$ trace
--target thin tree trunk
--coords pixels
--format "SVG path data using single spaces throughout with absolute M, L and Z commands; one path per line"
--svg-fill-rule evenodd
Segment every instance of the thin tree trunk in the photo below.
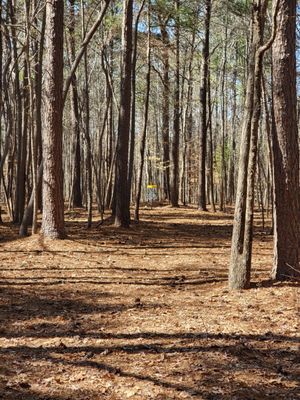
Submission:
M 223 61 L 221 73 L 222 75 L 220 88 L 221 90 L 221 118 L 222 126 L 221 149 L 221 172 L 220 199 L 220 211 L 225 212 L 226 200 L 227 178 L 226 164 L 225 155 L 225 150 L 227 135 L 227 126 L 226 121 L 227 105 L 226 96 L 227 98 L 226 75 L 228 47 L 228 2 L 227 0 L 226 5 L 224 41 Z
M 16 191 L 14 215 L 14 222 L 18 224 L 21 220 L 21 215 L 22 211 L 20 208 L 20 200 L 24 195 L 24 186 L 22 181 L 24 178 L 22 167 L 22 143 L 23 139 L 22 134 L 22 100 L 20 84 L 20 78 L 19 61 L 17 45 L 17 30 L 16 32 L 17 21 L 15 15 L 15 6 L 11 0 L 8 1 L 9 12 L 11 23 L 11 36 L 12 52 L 13 56 L 15 77 L 14 80 L 14 84 L 16 107 L 14 119 L 15 132 L 16 146 L 17 155 L 16 174 Z
M 263 54 L 267 49 L 262 50 L 264 46 L 262 46 L 265 17 L 268 0 L 266 0 L 262 3 L 258 2 L 253 3 L 252 18 L 252 42 L 250 50 L 247 88 L 241 142 L 236 204 L 232 240 L 231 257 L 229 273 L 229 287 L 232 289 L 246 289 L 250 284 L 251 257 L 252 253 L 254 189 L 254 183 L 256 167 L 258 127 L 261 109 L 261 89 L 262 67 Z
M 178 207 L 179 205 L 178 200 L 179 202 L 179 154 L 180 132 L 180 70 L 180 22 L 179 18 L 180 6 L 180 1 L 176 0 L 175 5 L 177 16 L 175 24 L 175 33 L 176 51 L 175 49 L 176 57 L 175 82 L 174 105 L 174 118 L 173 133 L 172 152 L 173 172 L 172 176 L 171 195 L 171 203 L 172 207 Z
M 163 48 L 163 52 L 162 56 L 163 60 L 163 76 L 162 115 L 162 129 L 163 151 L 163 157 L 164 179 L 164 186 L 165 198 L 170 201 L 170 149 L 169 126 L 170 124 L 169 107 L 170 109 L 169 102 L 170 89 L 169 74 L 170 67 L 169 62 L 169 38 L 167 29 L 166 25 L 167 21 L 161 22 L 160 26 L 162 38 Z
M 130 202 L 131 198 L 132 181 L 134 161 L 135 144 L 136 122 L 136 68 L 137 58 L 138 32 L 140 17 L 144 7 L 146 0 L 143 0 L 142 2 L 136 18 L 135 25 L 133 43 L 132 69 L 132 94 L 131 117 L 130 141 L 129 154 L 128 179 L 128 198 L 129 196 L 128 202 Z
M 46 15 L 46 7 L 45 7 L 42 18 L 41 27 L 41 34 L 39 43 L 35 44 L 38 50 L 35 54 L 35 80 L 34 84 L 36 116 L 35 117 L 36 140 L 36 144 L 38 151 L 37 160 L 37 164 L 39 167 L 42 163 L 43 156 L 42 151 L 42 85 L 43 69 L 44 47 L 45 37 Z M 42 184 L 37 185 L 38 195 L 38 199 L 39 209 L 42 209 Z
M 30 2 L 26 0 L 25 6 L 26 24 L 26 37 L 27 39 L 25 55 L 26 63 L 28 74 L 28 78 L 27 87 L 28 85 L 29 99 L 28 99 L 30 114 L 27 110 L 29 117 L 29 122 L 31 137 L 31 154 L 32 176 L 32 191 L 34 200 L 33 203 L 33 214 L 32 233 L 35 234 L 37 233 L 37 225 L 38 203 L 37 178 L 37 144 L 36 139 L 35 114 L 34 87 L 34 84 L 31 75 L 31 64 L 29 51 L 30 47 Z M 22 215 L 22 222 L 23 220 L 24 212 Z M 25 129 L 25 122 L 24 124 L 24 131 Z M 25 131 L 24 134 L 25 137 Z
M 135 211 L 134 218 L 136 222 L 139 221 L 139 213 L 141 194 L 143 173 L 145 157 L 146 137 L 147 133 L 147 129 L 149 110 L 150 89 L 151 75 L 151 42 L 150 13 L 150 3 L 148 0 L 148 36 L 147 59 L 147 68 L 148 66 L 146 77 L 146 93 L 144 111 L 144 122 L 142 135 L 141 139 L 140 150 L 140 163 L 138 175 L 137 186 L 137 191 L 135 205 Z
M 79 112 L 78 99 L 77 80 L 76 73 L 74 73 L 71 82 L 71 100 L 72 122 L 72 126 L 74 134 L 75 140 L 74 172 L 72 190 L 73 205 L 76 207 L 82 207 L 81 175 L 81 152 L 80 129 Z M 75 60 L 75 26 L 75 0 L 69 0 L 70 8 L 70 22 L 68 28 L 69 32 L 70 58 L 72 64 Z
M 209 154 L 210 176 L 210 185 L 211 207 L 213 212 L 216 212 L 215 200 L 214 181 L 214 154 L 213 137 L 212 118 L 212 114 L 213 110 L 212 109 L 211 90 L 211 86 L 210 71 L 208 74 L 208 110 L 209 114 L 208 119 L 209 141 Z
M 236 170 L 235 166 L 236 160 L 236 129 L 237 107 L 237 82 L 238 76 L 237 72 L 238 64 L 238 53 L 237 46 L 236 44 L 235 53 L 235 65 L 232 76 L 232 109 L 231 132 L 231 150 L 229 163 L 228 180 L 228 198 L 231 205 L 234 204 L 235 198 L 235 178 Z
M 203 59 L 202 74 L 201 78 L 200 95 L 200 116 L 201 120 L 199 156 L 199 205 L 198 203 L 199 210 L 207 211 L 206 202 L 206 165 L 207 143 L 207 131 L 208 127 L 207 122 L 207 86 L 209 66 L 209 52 L 210 30 L 211 2 L 211 0 L 206 0 L 205 5 L 205 35 L 202 53 Z
M 87 177 L 87 203 L 88 217 L 87 226 L 89 229 L 92 225 L 92 205 L 93 201 L 92 172 L 92 153 L 90 133 L 90 109 L 89 88 L 88 65 L 87 48 L 84 54 L 84 70 L 85 82 L 84 89 L 84 93 L 85 117 L 85 136 L 87 147 L 86 161 Z M 85 14 L 84 5 L 82 1 L 82 32 L 83 38 L 85 35 Z
M 267 217 L 269 213 L 269 205 L 271 202 L 272 214 L 272 220 L 271 233 L 273 233 L 274 227 L 274 214 L 273 210 L 274 206 L 273 190 L 274 180 L 274 165 L 273 146 L 273 142 L 271 128 L 270 124 L 271 120 L 270 113 L 268 106 L 268 100 L 266 90 L 265 80 L 263 76 L 262 83 L 263 95 L 264 103 L 265 125 L 266 135 L 267 137 L 269 166 L 268 171 L 268 191 L 267 196 L 268 198 Z

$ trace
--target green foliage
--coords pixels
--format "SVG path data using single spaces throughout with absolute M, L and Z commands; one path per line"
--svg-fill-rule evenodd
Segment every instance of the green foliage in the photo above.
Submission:
M 199 16 L 199 1 L 182 1 L 180 2 L 178 10 L 176 8 L 175 1 L 165 0 L 158 0 L 156 1 L 152 1 L 151 7 L 152 9 L 152 16 L 155 22 L 162 21 L 166 22 L 171 29 L 175 24 L 175 22 L 180 24 L 181 29 L 189 30 L 196 29 L 198 26 L 200 21 Z
M 110 6 L 110 10 L 106 15 L 104 21 L 104 30 L 111 31 L 116 31 L 121 30 L 122 22 L 122 1 L 114 1 L 111 7 Z
M 230 0 L 232 1 L 228 1 L 228 11 L 233 14 L 237 16 L 249 16 L 251 11 L 251 2 L 248 0 Z
M 222 167 L 223 169 L 222 163 L 223 153 L 222 149 L 222 145 L 223 144 L 219 143 L 216 148 L 215 153 L 214 165 L 216 178 L 221 180 L 222 174 Z M 228 139 L 226 137 L 224 145 L 224 162 L 227 166 L 232 155 L 233 151 Z

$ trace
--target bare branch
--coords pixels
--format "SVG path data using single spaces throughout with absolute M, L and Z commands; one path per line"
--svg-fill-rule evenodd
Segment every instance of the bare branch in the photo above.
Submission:
M 81 47 L 74 61 L 69 75 L 66 80 L 64 87 L 63 94 L 63 104 L 65 103 L 68 91 L 73 77 L 82 58 L 85 52 L 87 47 L 98 28 L 101 24 L 106 13 L 108 7 L 110 3 L 110 0 L 105 0 L 101 11 L 97 19 L 89 31 L 86 35 L 84 40 L 81 45 Z

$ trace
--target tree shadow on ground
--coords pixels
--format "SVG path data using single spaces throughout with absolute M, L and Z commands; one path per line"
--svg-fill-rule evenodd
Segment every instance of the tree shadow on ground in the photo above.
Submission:
M 300 280 L 298 280 L 291 278 L 291 279 L 284 281 L 277 281 L 273 279 L 268 279 L 257 282 L 252 282 L 250 286 L 250 288 L 262 288 L 281 287 L 289 287 L 300 288 Z
M 57 395 L 51 395 L 49 388 L 43 387 L 44 394 L 40 394 L 35 387 L 15 386 L 0 388 L 0 396 L 6 400 L 54 400 L 81 399 L 80 394 L 72 388 L 71 377 L 84 370 L 90 388 L 90 374 L 96 374 L 97 383 L 110 381 L 124 391 L 118 398 L 126 399 L 126 382 L 135 385 L 150 385 L 154 395 L 140 396 L 139 400 L 194 398 L 209 400 L 260 400 L 264 398 L 276 400 L 296 400 L 298 387 L 299 339 L 293 336 L 268 333 L 262 334 L 217 333 L 208 329 L 222 329 L 219 325 L 210 325 L 203 333 L 202 323 L 193 331 L 185 325 L 174 325 L 183 315 L 173 315 L 180 310 L 164 297 L 155 297 L 157 292 L 171 295 L 174 302 L 179 302 L 181 292 L 186 302 L 185 307 L 193 306 L 196 315 L 198 306 L 208 300 L 208 296 L 201 302 L 187 296 L 188 291 L 200 293 L 201 288 L 212 294 L 214 288 L 223 288 L 216 294 L 222 299 L 227 272 L 225 262 L 216 266 L 213 262 L 214 257 L 228 253 L 232 227 L 230 223 L 220 224 L 213 220 L 211 224 L 190 224 L 183 218 L 181 223 L 174 223 L 162 218 L 155 221 L 144 221 L 128 230 L 119 230 L 107 225 L 86 230 L 85 222 L 68 222 L 69 248 L 65 252 L 63 241 L 49 247 L 41 238 L 34 250 L 28 251 L 25 246 L 18 250 L 25 257 L 29 255 L 34 260 L 25 267 L 9 265 L 12 249 L 6 249 L 7 267 L 2 269 L 0 293 L 0 319 L 6 323 L 0 326 L 0 365 L 6 365 L 2 373 L 9 379 L 21 370 L 28 380 L 40 373 L 39 379 L 56 375 L 60 371 L 66 370 L 65 382 Z M 151 252 L 160 256 L 172 255 L 174 262 L 164 265 L 164 260 L 139 262 L 140 268 L 136 267 L 133 259 L 123 265 L 128 256 L 140 257 Z M 99 396 L 91 387 L 82 399 L 115 399 L 115 390 Z M 171 331 L 166 327 L 162 333 L 154 327 L 171 313 Z M 209 252 L 212 257 L 210 269 L 210 258 L 197 270 L 198 257 Z M 117 265 L 110 264 L 101 256 L 110 255 L 117 251 Z M 216 309 L 219 314 L 225 311 L 221 300 Z M 145 328 L 140 328 L 148 316 L 152 322 Z M 145 294 L 145 300 L 136 298 L 136 293 Z M 179 259 L 184 253 L 192 258 Z M 126 325 L 132 316 L 133 326 Z M 163 391 L 162 397 L 154 391 Z M 50 255 L 53 261 L 46 263 Z M 256 317 L 261 315 L 258 308 Z M 76 260 L 78 254 L 83 256 Z
M 268 398 L 293 400 L 297 389 L 288 389 L 289 381 L 293 385 L 300 380 L 297 368 L 300 362 L 299 344 L 300 338 L 294 336 L 274 334 L 270 332 L 263 334 L 254 334 L 195 332 L 109 332 L 111 325 L 111 315 L 132 309 L 142 313 L 150 307 L 169 307 L 163 304 L 96 304 L 93 300 L 93 295 L 86 299 L 86 292 L 81 300 L 68 299 L 68 293 L 56 293 L 55 300 L 48 293 L 35 294 L 22 290 L 2 288 L 2 297 L 11 299 L 7 306 L 1 306 L 1 319 L 6 321 L 6 325 L 1 328 L 0 337 L 15 340 L 19 338 L 23 342 L 27 336 L 30 340 L 30 344 L 1 345 L 0 354 L 2 363 L 5 367 L 4 375 L 8 377 L 15 375 L 15 361 L 27 364 L 26 360 L 45 368 L 44 376 L 49 369 L 54 373 L 56 365 L 98 372 L 100 381 L 105 373 L 109 373 L 112 380 L 127 379 L 139 384 L 145 382 L 169 392 L 175 397 L 182 394 L 197 398 L 208 399 L 259 399 L 268 392 Z M 57 400 L 72 399 L 77 393 L 66 387 L 62 396 L 41 395 L 28 388 L 12 386 L 7 389 L 4 399 Z M 268 380 L 275 383 L 268 385 L 246 383 L 239 379 L 240 374 L 260 376 L 268 376 Z M 108 314 L 108 320 L 102 321 L 101 332 L 97 323 L 94 328 L 92 322 L 97 313 L 103 315 Z M 38 322 L 40 318 L 55 318 L 63 316 L 63 323 Z M 189 367 L 178 368 L 171 363 L 172 358 L 188 362 Z M 165 363 L 164 373 L 157 376 L 154 366 L 161 362 Z M 87 329 L 82 329 L 80 318 L 89 315 Z M 18 322 L 25 320 L 32 323 L 19 330 Z M 103 302 L 107 298 L 113 299 L 112 295 L 102 292 Z M 145 372 L 141 372 L 140 363 L 144 364 Z M 47 339 L 44 345 L 39 345 L 41 339 Z M 98 345 L 93 344 L 95 340 L 100 341 Z M 53 344 L 57 338 L 60 344 Z M 214 390 L 220 393 L 214 395 Z M 95 396 L 92 391 L 89 396 Z
M 158 213 L 155 208 L 149 210 L 149 215 L 142 217 L 142 220 L 147 220 L 149 219 L 154 220 L 158 220 L 167 221 L 177 219 L 181 220 L 184 219 L 189 219 L 193 221 L 215 221 L 226 220 L 233 221 L 234 217 L 232 213 L 214 213 L 209 211 L 207 212 L 198 211 L 197 209 L 182 207 L 176 209 L 172 209 L 171 213 L 167 214 Z
M 62 327 L 65 333 L 81 332 L 81 327 L 77 320 L 87 317 L 92 318 L 96 315 L 112 319 L 112 316 L 131 310 L 139 309 L 143 308 L 144 311 L 161 307 L 161 304 L 152 303 L 150 304 L 139 304 L 126 299 L 124 294 L 121 301 L 110 293 L 97 290 L 93 293 L 80 292 L 78 287 L 75 299 L 73 292 L 64 288 L 54 288 L 50 290 L 46 287 L 40 288 L 35 292 L 35 288 L 21 289 L 13 287 L 0 287 L 0 320 L 5 322 L 0 328 L 0 335 L 3 337 L 13 337 L 15 333 L 20 336 L 35 336 L 39 331 L 43 332 L 51 327 L 58 332 Z M 20 330 L 16 327 L 20 324 L 25 322 L 27 325 Z M 30 321 L 38 321 L 42 319 L 47 322 L 43 324 L 36 322 L 31 324 Z M 58 323 L 47 323 L 48 320 L 55 320 L 58 319 Z
M 129 230 L 118 229 L 111 225 L 92 229 L 89 234 L 83 236 L 83 228 L 81 224 L 68 222 L 69 238 L 75 242 L 84 244 L 86 239 L 92 244 L 93 243 L 105 244 L 105 246 L 116 246 L 119 250 L 140 249 L 155 249 L 160 250 L 175 249 L 182 250 L 186 249 L 225 248 L 229 248 L 232 231 L 232 225 L 191 225 L 187 223 L 174 223 L 144 221 L 137 225 L 133 225 Z M 210 241 L 213 237 L 214 241 Z
M 112 244 L 122 244 L 115 242 L 115 238 L 128 241 L 130 236 L 142 238 L 145 242 L 143 246 L 151 247 L 151 240 L 156 247 L 161 244 L 160 248 L 174 248 L 176 243 L 182 244 L 183 240 L 195 239 L 195 244 L 190 246 L 185 241 L 185 247 L 189 248 L 197 247 L 197 243 L 200 247 L 207 245 L 205 239 L 215 238 L 216 242 L 230 239 L 231 237 L 233 220 L 232 209 L 229 209 L 230 213 L 221 213 L 201 212 L 192 207 L 182 207 L 178 209 L 163 208 L 157 208 L 142 210 L 142 218 L 139 224 L 132 223 L 129 230 L 116 229 L 111 223 L 100 225 L 98 221 L 95 221 L 91 229 L 87 229 L 86 221 L 82 220 L 82 216 L 85 215 L 82 209 L 75 210 L 72 212 L 65 212 L 67 234 L 70 239 L 79 240 L 102 241 L 111 235 Z M 18 235 L 19 227 L 10 223 L 0 224 L 0 244 L 21 239 Z M 262 233 L 261 228 L 257 228 L 255 233 Z M 165 241 L 164 243 L 157 243 L 161 240 Z M 123 244 L 130 245 L 130 242 Z M 133 240 L 132 245 L 136 244 Z M 140 245 L 140 240 L 137 244 Z
M 132 380 L 136 383 L 147 382 L 157 387 L 165 389 L 176 395 L 184 394 L 205 399 L 258 399 L 262 398 L 285 399 L 296 399 L 299 387 L 299 375 L 296 371 L 300 361 L 299 350 L 279 346 L 281 341 L 285 344 L 300 343 L 296 338 L 283 335 L 267 335 L 219 334 L 200 333 L 194 334 L 185 333 L 177 334 L 144 332 L 130 337 L 136 339 L 142 337 L 153 341 L 145 345 L 125 343 L 119 346 L 106 345 L 100 346 L 51 346 L 35 348 L 31 346 L 14 346 L 1 349 L 0 356 L 9 358 L 16 356 L 22 359 L 31 359 L 37 362 L 43 361 L 54 367 L 60 365 L 99 372 L 99 379 L 103 378 L 103 373 L 108 373 L 115 379 L 123 378 Z M 167 357 L 162 360 L 167 365 L 173 355 L 189 357 L 189 367 L 176 369 L 168 368 L 169 372 L 157 376 L 154 369 L 148 366 L 146 372 L 137 372 L 134 365 L 140 363 L 140 357 L 147 363 L 147 358 L 158 361 L 161 354 Z M 257 377 L 262 376 L 268 376 L 271 383 L 263 385 L 257 382 L 250 385 L 238 379 L 245 374 L 251 374 Z M 117 357 L 118 363 L 109 361 L 113 352 Z M 190 379 L 190 373 L 198 374 L 198 379 Z M 163 341 L 169 338 L 169 342 L 153 342 L 154 339 Z M 213 394 L 216 389 L 220 394 Z M 177 379 L 180 372 L 181 380 Z M 137 359 L 134 355 L 141 355 Z M 125 334 L 121 337 L 129 337 Z M 33 396 L 32 399 L 40 399 Z M 113 336 L 108 339 L 116 338 Z
M 0 224 L 0 246 L 8 242 L 15 241 L 19 239 L 18 234 L 18 228 L 15 224 L 11 223 L 4 223 Z
M 13 387 L 5 387 L 2 389 L 0 385 L 0 399 L 7 400 L 73 400 L 76 393 L 71 393 L 63 395 L 46 395 L 43 393 L 38 393 L 35 391 L 30 389 L 30 387 L 26 389 L 27 388 L 22 388 L 22 384 L 20 385 L 16 385 Z M 25 383 L 24 386 L 28 386 Z

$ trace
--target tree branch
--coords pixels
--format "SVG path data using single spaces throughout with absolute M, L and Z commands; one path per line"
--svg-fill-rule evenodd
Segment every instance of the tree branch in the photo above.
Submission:
M 279 9 L 279 6 L 280 0 L 277 0 L 273 16 L 272 33 L 270 39 L 263 45 L 258 49 L 258 55 L 261 56 L 271 47 L 275 39 L 277 32 L 277 17 Z
M 82 58 L 85 52 L 87 47 L 98 28 L 102 22 L 103 19 L 105 15 L 110 2 L 110 0 L 105 0 L 101 11 L 97 19 L 89 31 L 86 35 L 84 40 L 81 45 L 81 47 L 72 65 L 72 67 L 70 73 L 65 82 L 63 93 L 63 106 L 65 103 L 66 99 L 69 88 L 73 77 Z

